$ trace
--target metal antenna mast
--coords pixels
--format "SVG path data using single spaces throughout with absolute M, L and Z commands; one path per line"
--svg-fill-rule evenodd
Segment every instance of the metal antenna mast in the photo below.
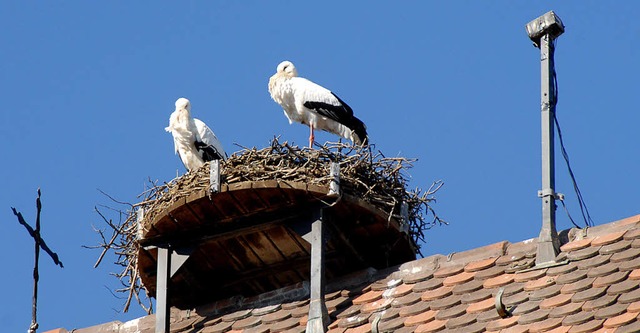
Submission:
M 537 194 L 542 200 L 542 228 L 539 236 L 536 260 L 536 266 L 555 263 L 555 258 L 559 252 L 559 239 L 556 228 L 555 201 L 559 196 L 555 191 L 554 133 L 554 120 L 556 101 L 554 59 L 554 40 L 564 32 L 564 26 L 561 20 L 552 10 L 528 23 L 526 29 L 529 37 L 540 51 L 541 57 L 541 112 L 542 154 L 542 188 Z
M 13 214 L 18 218 L 18 222 L 24 226 L 35 241 L 35 261 L 33 273 L 34 283 L 32 305 L 32 321 L 28 333 L 35 333 L 38 327 L 37 318 L 37 299 L 39 275 L 38 271 L 39 259 L 39 250 L 41 248 L 51 257 L 55 264 L 63 268 L 63 264 L 59 259 L 58 255 L 50 249 L 41 237 L 40 232 L 40 215 L 42 206 L 40 198 L 41 196 L 41 192 L 39 188 L 37 192 L 36 206 L 37 210 L 35 230 L 26 222 L 21 213 L 12 207 Z

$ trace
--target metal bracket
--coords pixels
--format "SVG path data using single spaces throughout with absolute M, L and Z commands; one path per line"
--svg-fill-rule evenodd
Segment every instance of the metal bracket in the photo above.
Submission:
M 137 239 L 139 240 L 143 239 L 144 233 L 144 228 L 142 224 L 142 222 L 144 218 L 144 209 L 143 207 L 139 207 L 136 212 L 137 233 Z
M 321 214 L 320 209 L 313 209 L 308 215 L 302 216 L 301 215 L 300 219 L 287 225 L 304 240 L 311 244 L 312 244 L 313 240 L 312 225 L 314 221 L 321 219 Z
M 328 196 L 339 196 L 340 194 L 340 167 L 339 163 L 335 162 L 331 162 L 330 167 L 330 180 Z
M 171 252 L 171 258 L 170 277 L 173 277 L 176 273 L 184 264 L 190 256 L 193 253 L 194 249 L 190 247 L 183 247 L 175 249 Z
M 503 287 L 498 290 L 498 291 L 495 297 L 495 308 L 499 316 L 504 319 L 512 316 L 512 312 L 514 309 L 514 307 L 511 307 L 507 308 L 503 302 L 502 299 L 504 291 L 504 287 Z
M 220 161 L 218 160 L 212 160 L 210 163 L 210 183 L 209 188 L 211 193 L 220 193 L 221 179 Z
M 409 231 L 409 227 L 408 208 L 409 210 L 408 204 L 405 200 L 401 203 L 400 210 L 400 216 L 401 214 L 402 223 L 400 227 L 401 228 L 401 232 L 407 233 L 407 235 Z
M 381 321 L 382 315 L 376 315 L 371 323 L 371 332 L 374 333 L 378 333 L 380 332 L 379 327 L 379 322 Z
M 538 190 L 538 197 L 541 198 L 548 197 L 552 197 L 556 200 L 564 200 L 565 196 L 563 193 L 557 193 L 555 192 L 551 189 L 545 189 L 543 190 Z

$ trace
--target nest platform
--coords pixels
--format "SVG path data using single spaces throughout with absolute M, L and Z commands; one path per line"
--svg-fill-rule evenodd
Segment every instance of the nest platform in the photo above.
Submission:
M 310 244 L 301 237 L 310 227 L 315 212 L 331 203 L 329 219 L 330 232 L 325 254 L 327 278 L 337 277 L 367 267 L 382 268 L 415 259 L 415 250 L 395 219 L 389 220 L 385 213 L 359 198 L 344 193 L 339 200 L 328 196 L 329 186 L 310 186 L 301 182 L 248 181 L 222 187 L 220 192 L 212 195 L 206 191 L 200 191 L 178 202 L 154 219 L 150 229 L 140 243 L 138 267 L 142 281 L 151 295 L 155 294 L 157 249 L 146 250 L 144 244 L 169 243 L 176 247 L 194 247 L 191 256 L 172 279 L 171 304 L 185 307 L 214 299 L 227 298 L 235 295 L 252 296 L 310 279 Z
M 158 246 L 189 252 L 189 257 L 172 277 L 169 299 L 172 305 L 185 308 L 237 295 L 248 297 L 287 286 L 310 279 L 310 261 L 311 245 L 304 237 L 311 229 L 311 224 L 321 215 L 328 230 L 325 250 L 325 271 L 327 280 L 369 267 L 381 269 L 415 259 L 418 250 L 416 243 L 423 238 L 422 231 L 426 224 L 423 212 L 433 212 L 428 205 L 430 190 L 420 196 L 420 190 L 407 191 L 403 172 L 411 162 L 403 158 L 386 158 L 380 154 L 374 155 L 370 149 L 355 148 L 341 144 L 316 150 L 290 146 L 274 139 L 271 146 L 261 150 L 247 149 L 220 163 L 220 186 L 212 190 L 210 163 L 165 184 L 151 188 L 142 202 L 133 206 L 144 211 L 137 219 L 137 233 L 127 260 L 150 297 L 156 294 Z M 333 162 L 339 165 L 340 195 L 330 194 L 330 166 Z M 401 203 L 407 204 L 403 214 Z

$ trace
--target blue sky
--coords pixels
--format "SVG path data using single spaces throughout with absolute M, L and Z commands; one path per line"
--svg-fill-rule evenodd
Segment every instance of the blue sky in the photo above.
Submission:
M 596 225 L 640 213 L 638 195 L 640 155 L 638 151 L 640 48 L 640 2 L 567 1 L 563 2 L 471 1 L 346 2 L 342 1 L 305 2 L 227 1 L 194 2 L 118 2 L 103 6 L 90 2 L 53 2 L 17 1 L 0 3 L 0 95 L 5 109 L 0 113 L 3 180 L 0 190 L 0 285 L 4 287 L 0 301 L 0 321 L 5 332 L 25 332 L 31 317 L 33 243 L 9 209 L 15 206 L 33 224 L 36 188 L 43 189 L 43 236 L 66 265 L 61 270 L 43 255 L 40 267 L 39 322 L 43 331 L 60 327 L 75 329 L 115 320 L 124 321 L 144 315 L 135 305 L 128 314 L 117 313 L 123 303 L 109 292 L 119 285 L 108 273 L 118 268 L 107 262 L 97 269 L 92 268 L 99 252 L 80 248 L 100 241 L 90 226 L 102 224 L 92 207 L 110 202 L 98 192 L 98 188 L 123 201 L 135 202 L 148 178 L 167 181 L 185 170 L 174 153 L 171 136 L 163 130 L 178 96 L 191 99 L 193 115 L 209 123 L 230 153 L 240 149 L 234 145 L 265 147 L 273 136 L 305 146 L 309 129 L 299 124 L 289 125 L 280 107 L 270 99 L 266 85 L 280 60 L 293 60 L 300 74 L 336 92 L 368 126 L 371 140 L 384 154 L 417 158 L 410 185 L 425 188 L 440 178 L 446 184 L 437 195 L 436 211 L 451 224 L 428 231 L 424 254 L 457 252 L 504 240 L 515 242 L 538 236 L 540 225 L 540 171 L 539 52 L 528 39 L 523 25 L 553 8 L 568 28 L 558 41 L 556 59 L 559 84 L 558 116 L 576 176 Z M 568 208 L 579 218 L 577 202 L 566 171 L 558 153 L 557 191 L 567 194 Z M 559 230 L 572 226 L 562 211 L 558 211 Z M 317 135 L 317 141 L 335 140 L 334 135 Z

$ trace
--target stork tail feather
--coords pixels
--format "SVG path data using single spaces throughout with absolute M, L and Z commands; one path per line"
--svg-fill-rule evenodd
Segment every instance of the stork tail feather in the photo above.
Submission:
M 359 145 L 367 146 L 368 144 L 368 137 L 365 124 L 360 120 L 358 118 L 354 117 L 351 126 L 349 126 L 350 128 L 353 132 L 354 143 L 358 144 Z

